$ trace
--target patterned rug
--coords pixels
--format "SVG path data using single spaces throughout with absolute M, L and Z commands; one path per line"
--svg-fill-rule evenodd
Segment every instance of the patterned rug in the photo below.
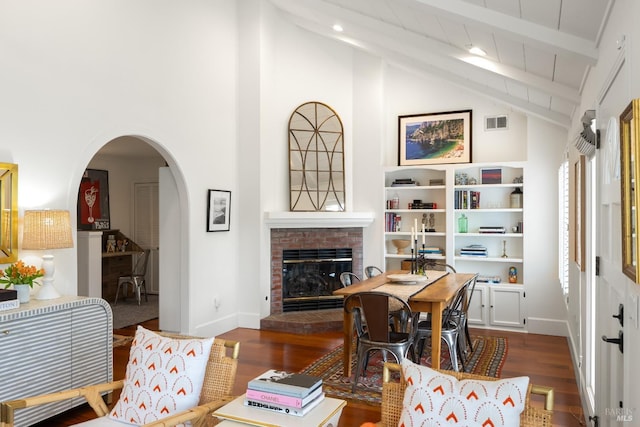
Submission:
M 132 338 L 134 337 L 115 334 L 113 334 L 113 348 L 128 345 L 134 339 Z
M 351 393 L 353 374 L 349 377 L 344 377 L 342 366 L 343 345 L 340 345 L 329 353 L 314 362 L 304 369 L 302 373 L 323 377 L 323 389 L 328 396 L 349 400 L 355 400 L 379 406 L 381 399 L 382 367 L 384 363 L 380 352 L 372 352 L 369 361 L 365 375 L 360 380 L 355 394 Z M 476 336 L 472 338 L 474 351 L 467 359 L 465 366 L 466 372 L 488 376 L 499 377 L 506 357 L 508 344 L 505 337 Z M 444 369 L 451 369 L 451 366 L 445 344 L 440 366 Z M 423 356 L 420 364 L 431 366 L 430 356 Z M 355 372 L 356 354 L 352 355 L 352 372 Z M 429 348 L 425 348 L 424 355 L 430 354 Z

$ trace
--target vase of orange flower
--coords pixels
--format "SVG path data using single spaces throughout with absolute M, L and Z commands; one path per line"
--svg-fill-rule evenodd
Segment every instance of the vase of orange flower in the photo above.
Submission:
M 4 284 L 6 289 L 11 286 L 18 292 L 18 299 L 20 303 L 25 303 L 29 302 L 30 295 L 30 291 L 34 284 L 40 284 L 35 280 L 44 275 L 44 270 L 31 265 L 27 265 L 22 261 L 17 261 L 16 263 L 12 264 L 4 270 L 0 270 L 0 284 Z

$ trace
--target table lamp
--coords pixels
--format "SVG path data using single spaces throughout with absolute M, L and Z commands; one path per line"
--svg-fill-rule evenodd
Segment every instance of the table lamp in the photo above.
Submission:
M 68 248 L 72 248 L 73 246 L 69 211 L 63 210 L 26 210 L 24 216 L 24 223 L 22 249 L 45 250 Z M 44 275 L 42 281 L 42 286 L 36 297 L 39 300 L 55 299 L 61 296 L 53 285 L 55 269 L 53 255 L 46 253 L 43 257 L 42 267 L 44 270 Z

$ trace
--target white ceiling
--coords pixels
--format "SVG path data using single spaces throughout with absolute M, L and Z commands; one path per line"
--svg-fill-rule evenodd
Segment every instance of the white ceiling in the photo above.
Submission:
M 345 42 L 381 57 L 390 63 L 422 73 L 437 76 L 502 102 L 528 114 L 532 114 L 568 128 L 578 108 L 583 84 L 590 68 L 597 62 L 600 37 L 615 0 L 270 0 L 294 23 L 310 31 Z M 470 55 L 467 50 L 470 45 L 480 47 L 488 53 L 485 57 Z M 335 32 L 331 27 L 338 22 L 343 28 L 343 33 Z

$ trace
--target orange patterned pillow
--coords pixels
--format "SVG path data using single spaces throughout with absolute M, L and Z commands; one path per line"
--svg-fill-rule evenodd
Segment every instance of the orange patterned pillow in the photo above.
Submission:
M 458 381 L 455 377 L 441 373 L 425 366 L 418 365 L 406 359 L 402 361 L 403 376 L 407 381 L 399 427 L 422 426 L 461 426 L 470 427 L 493 426 L 514 427 L 520 425 L 520 415 L 524 409 L 527 389 L 529 382 L 529 377 L 518 377 L 493 381 L 469 380 Z
M 125 383 L 118 401 L 108 416 L 112 419 L 134 425 L 145 424 L 193 407 L 198 404 L 208 360 L 214 338 L 202 339 L 176 339 L 161 336 L 140 326 L 138 326 L 131 348 L 125 376 Z

